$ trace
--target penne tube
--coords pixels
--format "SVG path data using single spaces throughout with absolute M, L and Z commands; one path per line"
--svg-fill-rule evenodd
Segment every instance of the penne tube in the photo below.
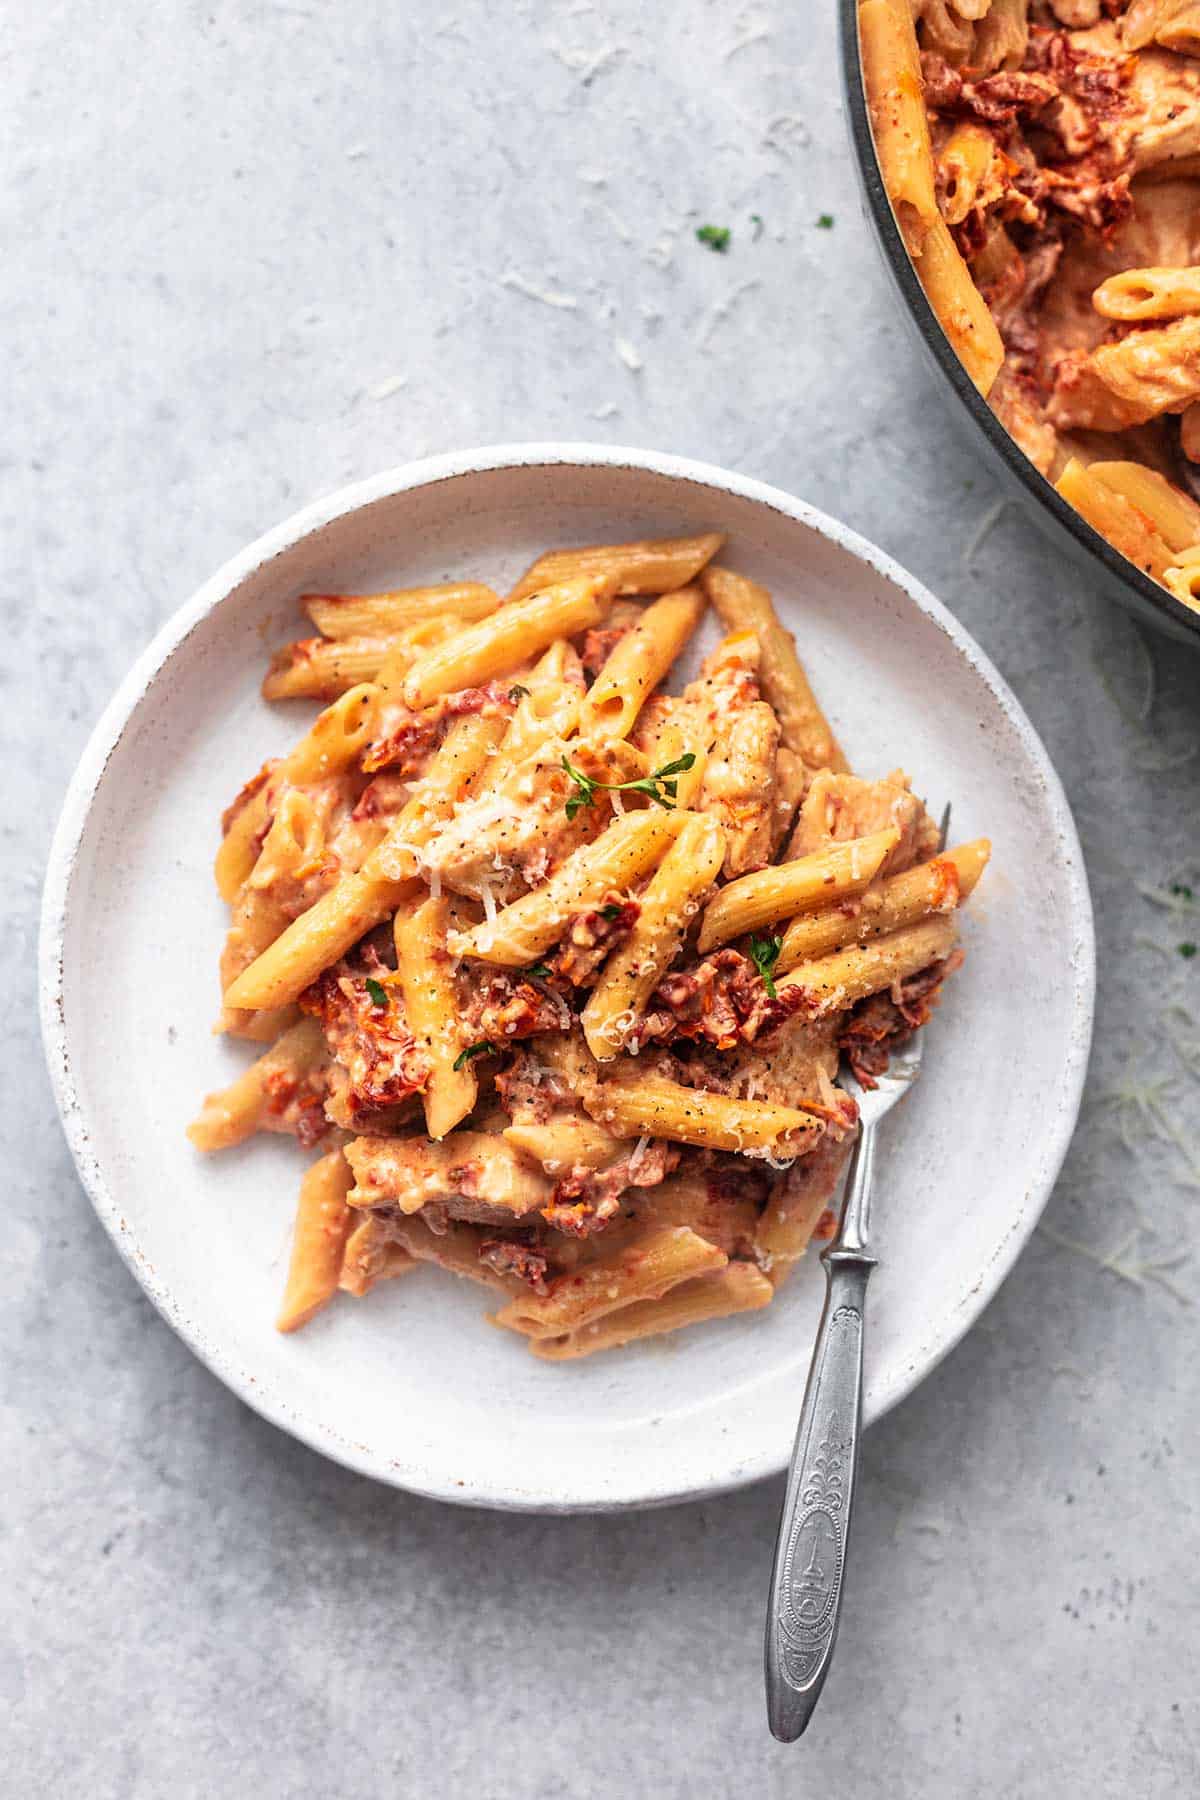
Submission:
M 315 1019 L 304 1018 L 290 1029 L 262 1056 L 227 1088 L 206 1096 L 200 1113 L 186 1131 L 195 1148 L 207 1153 L 233 1146 L 248 1138 L 266 1122 L 272 1103 L 272 1088 L 285 1082 L 295 1087 L 327 1060 L 328 1052 L 321 1026 Z
M 483 1227 L 451 1219 L 445 1221 L 444 1229 L 435 1233 L 419 1214 L 388 1220 L 388 1230 L 394 1241 L 417 1261 L 433 1263 L 456 1275 L 469 1279 L 512 1297 L 528 1291 L 518 1279 L 500 1273 L 480 1257 L 481 1247 L 495 1235 L 495 1226 Z
M 333 699 L 358 684 L 371 682 L 379 673 L 394 646 L 394 638 L 358 636 L 337 640 L 315 637 L 289 643 L 275 652 L 261 688 L 263 698 L 270 700 L 298 698 Z
M 393 926 L 399 977 L 408 1028 L 429 1061 L 430 1071 L 422 1096 L 429 1137 L 437 1142 L 463 1120 L 476 1104 L 479 1083 L 471 1063 L 459 1061 L 467 1041 L 460 1021 L 450 959 L 446 949 L 446 932 L 450 914 L 448 901 L 443 897 L 408 903 L 396 911 Z
M 452 811 L 468 782 L 481 769 L 506 727 L 503 718 L 470 713 L 456 720 L 440 747 L 429 770 L 383 839 L 355 872 L 346 874 L 309 909 L 300 915 L 228 988 L 224 1004 L 236 1008 L 268 1008 L 294 1001 L 316 977 L 407 898 L 419 866 L 420 849 Z
M 809 961 L 850 944 L 888 935 L 934 914 L 953 911 L 972 892 L 989 859 L 991 846 L 988 839 L 978 839 L 882 881 L 856 910 L 837 905 L 795 918 L 785 932 L 773 972 L 776 980 L 802 962 Z
M 489 617 L 466 626 L 423 654 L 409 671 L 402 690 L 407 703 L 414 708 L 426 707 L 439 697 L 511 672 L 561 637 L 569 637 L 601 622 L 611 602 L 613 587 L 611 578 L 584 577 L 555 585 L 506 604 Z
M 1093 292 L 1092 303 L 1096 311 L 1108 319 L 1129 323 L 1150 320 L 1165 320 L 1200 312 L 1200 266 L 1182 267 L 1145 267 L 1124 270 L 1103 281 Z
M 939 218 L 926 229 L 915 264 L 918 277 L 942 328 L 969 376 L 981 394 L 987 397 L 1004 362 L 1004 345 L 998 328 L 946 224 Z
M 918 48 L 910 0 L 859 0 L 858 21 L 861 60 L 876 152 L 884 184 L 910 252 L 918 253 L 925 229 L 939 218 L 934 182 L 934 165 Z
M 593 1056 L 602 1061 L 615 1057 L 622 1049 L 655 988 L 673 960 L 689 924 L 720 873 L 726 850 L 726 836 L 718 821 L 704 815 L 687 815 L 679 832 L 641 895 L 639 913 L 631 934 L 607 959 L 580 1018 L 584 1034 Z
M 594 680 L 581 709 L 580 734 L 625 738 L 629 734 L 646 699 L 661 682 L 698 625 L 707 601 L 699 586 L 692 585 L 663 596 L 648 607 L 640 619 L 616 644 Z
M 219 967 L 222 993 L 231 985 L 232 981 L 275 941 L 290 922 L 289 916 L 271 896 L 247 882 L 238 897 L 221 955 Z M 288 1007 L 261 1012 L 232 1009 L 223 1005 L 215 1027 L 215 1031 L 258 1041 L 274 1041 L 293 1020 L 286 1016 L 293 1010 Z
M 901 840 L 898 828 L 890 827 L 861 838 L 837 843 L 796 860 L 756 871 L 727 884 L 708 905 L 700 929 L 698 948 L 702 953 L 765 925 L 828 902 L 859 894 L 871 883 L 888 855 Z
M 595 1119 L 621 1136 L 650 1135 L 706 1148 L 744 1152 L 772 1152 L 781 1160 L 799 1154 L 806 1139 L 824 1130 L 820 1120 L 807 1112 L 773 1103 L 745 1100 L 684 1086 L 654 1073 L 642 1073 L 631 1060 L 603 1082 L 586 1103 Z
M 1149 520 L 1154 529 L 1175 553 L 1200 543 L 1200 506 L 1180 489 L 1156 471 L 1139 463 L 1128 461 L 1096 461 L 1089 464 L 1088 473 L 1092 479 L 1103 482 Z
M 727 1260 L 723 1252 L 686 1227 L 647 1228 L 626 1239 L 615 1256 L 604 1257 L 553 1280 L 546 1295 L 522 1294 L 496 1315 L 496 1323 L 534 1338 L 552 1337 L 579 1328 L 634 1301 L 657 1298 L 681 1282 L 725 1267 Z
M 431 614 L 452 618 L 459 624 L 485 618 L 500 606 L 500 597 L 488 586 L 475 582 L 458 582 L 364 595 L 305 594 L 300 603 L 319 632 L 328 640 L 358 637 L 381 638 L 427 620 Z
M 361 684 L 349 690 L 319 715 L 306 735 L 287 757 L 273 770 L 264 771 L 253 792 L 233 814 L 216 859 L 214 871 L 220 896 L 231 904 L 256 863 L 261 843 L 270 823 L 268 792 L 315 783 L 340 773 L 354 765 L 371 737 L 381 690 L 370 684 Z
M 603 902 L 608 894 L 625 892 L 659 860 L 690 814 L 653 808 L 616 818 L 599 837 L 573 851 L 543 886 L 527 894 L 500 911 L 494 921 L 485 922 L 450 940 L 454 955 L 486 960 L 507 967 L 526 967 L 562 936 L 574 914 Z
M 986 194 L 986 186 L 999 153 L 995 140 L 986 127 L 967 120 L 955 127 L 936 157 L 936 187 L 942 197 L 941 212 L 947 224 L 952 226 L 962 223 Z
M 1099 480 L 1076 458 L 1071 458 L 1055 484 L 1057 492 L 1118 550 L 1146 572 L 1160 580 L 1173 559 L 1171 549 L 1148 517 L 1107 483 Z
M 572 1360 L 647 1337 L 660 1335 L 702 1322 L 759 1309 L 771 1303 L 775 1291 L 771 1282 L 752 1263 L 731 1261 L 724 1269 L 680 1283 L 660 1298 L 636 1301 L 559 1337 L 535 1338 L 528 1345 L 533 1356 L 550 1361 Z
M 798 964 L 775 985 L 781 997 L 798 988 L 803 991 L 803 1010 L 809 1017 L 820 1017 L 841 1011 L 947 957 L 955 945 L 957 930 L 955 918 L 930 918 L 869 943 L 851 946 L 814 960 Z
M 307 1323 L 328 1301 L 339 1287 L 346 1244 L 353 1218 L 345 1198 L 352 1178 L 340 1148 L 322 1157 L 309 1168 L 302 1181 L 295 1222 L 288 1276 L 276 1326 L 281 1333 L 290 1333 Z
M 345 1244 L 338 1284 L 339 1290 L 360 1298 L 371 1290 L 379 1280 L 390 1279 L 417 1268 L 417 1261 L 395 1239 L 389 1223 L 376 1213 L 351 1216 L 353 1223 Z
M 592 546 L 549 552 L 535 561 L 508 594 L 510 604 L 550 585 L 583 577 L 598 577 L 614 581 L 613 595 L 661 594 L 687 587 L 724 544 L 724 534 L 708 533 L 682 539 L 646 540 L 626 544 Z
M 849 767 L 816 699 L 797 654 L 794 639 L 780 622 L 768 590 L 728 569 L 713 567 L 705 571 L 701 584 L 728 632 L 748 631 L 757 639 L 761 652 L 759 671 L 762 687 L 779 720 L 782 743 L 799 755 L 809 769 L 829 768 L 845 772 Z
M 611 1134 L 585 1115 L 567 1113 L 540 1123 L 516 1123 L 507 1127 L 502 1135 L 509 1144 L 541 1164 L 546 1174 L 559 1175 L 579 1168 L 600 1169 L 615 1161 L 628 1146 L 626 1141 Z

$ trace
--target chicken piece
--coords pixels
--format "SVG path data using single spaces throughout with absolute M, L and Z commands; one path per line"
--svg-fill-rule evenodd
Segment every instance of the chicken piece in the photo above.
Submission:
M 1168 165 L 1200 154 L 1200 62 L 1159 48 L 1147 48 L 1136 55 L 1128 89 L 1134 166 L 1138 172 Z
M 474 1223 L 502 1225 L 535 1212 L 550 1202 L 553 1186 L 539 1169 L 498 1135 L 460 1129 L 439 1143 L 420 1136 L 402 1138 L 363 1136 L 346 1145 L 345 1154 L 356 1178 L 348 1197 L 350 1205 L 367 1208 L 389 1205 L 409 1216 L 429 1206 L 441 1207 L 450 1217 Z
M 911 793 L 908 777 L 899 769 L 881 780 L 869 781 L 850 775 L 823 771 L 816 776 L 805 799 L 787 851 L 788 860 L 808 855 L 833 843 L 851 841 L 894 825 L 901 837 L 880 868 L 879 875 L 896 874 L 933 855 L 938 845 L 938 828 L 919 799 Z
M 750 632 L 736 632 L 726 637 L 703 663 L 699 677 L 685 689 L 682 698 L 712 744 L 697 807 L 714 815 L 726 831 L 727 847 L 723 871 L 727 878 L 766 866 L 772 855 L 776 789 L 776 758 L 781 732 L 773 707 L 761 699 L 757 670 L 761 652 L 757 638 Z
M 612 809 L 603 791 L 568 817 L 567 806 L 584 792 L 564 766 L 564 758 L 587 779 L 614 785 L 639 778 L 646 773 L 645 759 L 631 746 L 617 739 L 598 744 L 552 737 L 510 767 L 497 768 L 495 780 L 475 798 L 468 798 L 423 851 L 424 866 L 455 892 L 483 900 L 487 894 L 506 905 L 547 878 L 572 851 L 599 834 L 612 818 Z

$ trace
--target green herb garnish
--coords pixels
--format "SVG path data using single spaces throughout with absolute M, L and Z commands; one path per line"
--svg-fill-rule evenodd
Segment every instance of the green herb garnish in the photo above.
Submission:
M 373 977 L 367 977 L 365 983 L 368 994 L 375 1009 L 385 1009 L 388 1004 L 388 995 L 382 983 Z
M 709 223 L 696 230 L 695 234 L 698 241 L 708 246 L 715 252 L 723 254 L 727 251 L 731 240 L 731 229 L 727 227 L 719 227 Z
M 753 236 L 755 242 L 761 237 L 764 227 L 764 222 L 761 216 L 757 213 L 751 213 L 750 219 L 755 228 Z
M 553 973 L 546 963 L 536 963 L 527 968 L 524 972 L 526 976 L 542 979 L 549 979 Z
M 1169 891 L 1173 895 L 1191 901 L 1194 897 L 1193 889 L 1189 885 L 1178 882 L 1171 882 Z
M 1188 941 L 1178 945 L 1178 953 L 1186 959 L 1194 958 L 1197 954 L 1198 945 L 1194 942 Z
M 508 691 L 507 697 L 509 701 L 515 705 L 523 698 L 529 696 L 530 690 L 525 686 L 518 684 L 513 684 Z
M 452 1066 L 454 1071 L 458 1072 L 463 1068 L 474 1058 L 491 1050 L 492 1046 L 487 1040 L 482 1040 L 463 1049 L 456 1058 Z
M 835 222 L 833 214 L 828 213 L 822 213 L 817 217 L 816 224 L 818 228 L 827 230 L 833 228 Z
M 749 948 L 750 956 L 762 979 L 769 998 L 774 999 L 778 996 L 772 972 L 778 959 L 782 946 L 782 937 L 775 935 L 762 938 L 752 936 Z
M 568 821 L 572 821 L 583 807 L 592 805 L 597 791 L 634 791 L 647 794 L 655 803 L 667 810 L 674 809 L 677 792 L 677 781 L 672 778 L 694 766 L 695 754 L 689 752 L 680 758 L 663 766 L 646 777 L 621 783 L 608 783 L 594 779 L 575 767 L 565 754 L 562 758 L 562 765 L 578 790 L 566 800 L 565 809 Z
M 613 921 L 621 917 L 623 909 L 620 905 L 614 903 L 610 903 L 601 908 L 601 916 L 607 920 Z

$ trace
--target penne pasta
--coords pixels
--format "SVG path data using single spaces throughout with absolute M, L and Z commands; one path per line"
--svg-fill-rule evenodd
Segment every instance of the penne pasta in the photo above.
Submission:
M 300 698 L 330 700 L 359 684 L 370 683 L 379 674 L 395 644 L 394 637 L 383 635 L 376 637 L 360 636 L 335 640 L 315 637 L 290 643 L 276 652 L 262 684 L 263 698 L 270 700 Z
M 1071 458 L 1055 484 L 1057 491 L 1118 550 L 1146 572 L 1160 580 L 1173 559 L 1171 549 L 1148 517 L 1107 483 L 1100 480 L 1076 458 Z
M 426 707 L 443 695 L 509 673 L 560 638 L 572 636 L 601 621 L 612 599 L 613 579 L 589 576 L 565 581 L 518 600 L 511 600 L 490 617 L 465 626 L 419 658 L 410 670 L 404 684 L 404 699 L 414 708 Z
M 581 1167 L 600 1170 L 615 1160 L 627 1146 L 624 1140 L 605 1130 L 583 1114 L 564 1114 L 539 1123 L 514 1124 L 505 1128 L 503 1135 L 507 1143 L 541 1164 L 546 1174 L 559 1175 Z
M 461 1060 L 467 1043 L 459 1017 L 450 959 L 445 945 L 450 907 L 445 898 L 425 898 L 419 902 L 410 902 L 397 909 L 393 922 L 398 971 L 408 1027 L 429 1061 L 430 1070 L 422 1096 L 429 1138 L 439 1142 L 470 1113 L 477 1099 L 478 1081 L 472 1065 Z
M 851 946 L 813 961 L 798 964 L 776 984 L 781 995 L 797 988 L 803 993 L 805 1010 L 811 1015 L 824 1016 L 839 1012 L 947 957 L 955 944 L 957 932 L 954 918 L 930 918 L 869 943 Z
M 778 716 L 782 743 L 797 754 L 809 769 L 830 768 L 844 772 L 848 766 L 829 725 L 818 704 L 796 652 L 793 636 L 781 625 L 768 590 L 729 570 L 718 566 L 705 571 L 701 585 L 728 632 L 750 631 L 759 643 L 761 657 L 759 671 L 765 695 Z
M 687 1087 L 651 1072 L 642 1073 L 635 1064 L 628 1064 L 604 1079 L 588 1107 L 598 1121 L 621 1136 L 651 1135 L 705 1148 L 747 1153 L 770 1152 L 782 1161 L 800 1153 L 805 1137 L 821 1134 L 819 1119 L 797 1108 L 736 1098 L 706 1090 Z
M 726 1255 L 686 1227 L 669 1227 L 660 1229 L 648 1228 L 626 1242 L 615 1257 L 605 1258 L 555 1281 L 546 1295 L 521 1295 L 496 1315 L 496 1322 L 534 1338 L 547 1338 L 578 1329 L 634 1301 L 657 1298 L 681 1282 L 726 1266 Z
M 292 1027 L 262 1056 L 227 1088 L 207 1095 L 200 1113 L 186 1131 L 195 1148 L 207 1152 L 231 1147 L 278 1120 L 277 1129 L 288 1129 L 282 1118 L 286 1108 L 304 1097 L 305 1080 L 325 1063 L 329 1054 L 318 1022 L 305 1018 Z M 318 1138 L 326 1128 L 318 1096 L 314 1095 L 309 1111 Z
M 340 1290 L 361 1298 L 381 1280 L 390 1279 L 410 1271 L 418 1265 L 415 1258 L 396 1241 L 391 1225 L 375 1212 L 362 1215 L 351 1215 L 352 1225 L 345 1244 L 338 1284 Z
M 722 827 L 714 820 L 701 815 L 685 815 L 681 828 L 640 897 L 638 915 L 629 938 L 607 959 L 580 1019 L 590 1052 L 600 1061 L 614 1058 L 623 1048 L 656 985 L 673 960 L 689 924 L 720 873 L 725 856 L 726 840 Z
M 890 934 L 934 914 L 951 911 L 971 894 L 991 854 L 989 840 L 980 839 L 951 850 L 933 860 L 881 881 L 856 908 L 834 906 L 795 918 L 784 933 L 774 972 L 778 978 L 802 962 L 809 961 L 850 944 Z
M 529 1344 L 532 1354 L 542 1360 L 557 1361 L 571 1360 L 699 1323 L 759 1309 L 769 1304 L 774 1296 L 774 1286 L 758 1269 L 748 1262 L 731 1262 L 721 1270 L 680 1283 L 659 1298 L 635 1301 L 558 1337 L 538 1337 Z
M 647 810 L 615 819 L 599 837 L 571 854 L 546 884 L 504 908 L 493 922 L 485 922 L 453 938 L 450 946 L 457 956 L 482 959 L 510 968 L 528 966 L 561 937 L 575 914 L 605 901 L 610 894 L 624 892 L 658 861 L 688 818 L 687 813 Z
M 1124 323 L 1168 320 L 1200 312 L 1200 266 L 1182 267 L 1147 267 L 1124 270 L 1102 282 L 1093 292 L 1092 301 L 1094 307 L 1103 317 Z
M 888 855 L 900 841 L 900 833 L 894 826 L 861 838 L 835 844 L 798 859 L 751 873 L 727 884 L 706 907 L 697 945 L 701 952 L 825 902 L 860 894 L 873 880 Z
M 1200 542 L 1200 506 L 1156 471 L 1136 462 L 1120 461 L 1094 461 L 1088 467 L 1088 476 L 1113 490 L 1148 520 L 1153 528 L 1173 552 L 1185 550 Z
M 459 624 L 484 618 L 500 607 L 500 597 L 488 586 L 475 582 L 456 582 L 366 595 L 305 594 L 301 600 L 302 607 L 324 638 L 387 637 L 412 625 L 425 622 L 431 614 L 451 617 Z
M 352 1177 L 339 1148 L 324 1156 L 309 1169 L 302 1182 L 296 1214 L 288 1276 L 275 1328 L 287 1334 L 309 1322 L 337 1291 L 342 1273 L 344 1254 L 353 1218 L 345 1199 Z
M 267 793 L 327 780 L 354 765 L 371 738 L 380 689 L 364 683 L 347 692 L 319 715 L 313 726 L 293 751 L 273 770 L 264 770 L 242 803 L 235 803 L 213 871 L 221 898 L 232 904 L 254 868 L 271 816 Z
M 582 578 L 597 578 L 614 583 L 611 591 L 616 595 L 661 594 L 681 589 L 692 583 L 726 540 L 719 532 L 678 539 L 644 540 L 627 544 L 591 546 L 550 552 L 536 559 L 508 595 L 509 602 L 519 601 L 547 586 Z
M 905 241 L 914 254 L 919 253 L 927 230 L 939 217 L 935 193 L 933 156 L 910 0 L 859 0 L 858 17 L 860 49 L 875 146 L 883 179 Z
M 647 608 L 640 620 L 617 643 L 599 672 L 582 706 L 580 726 L 581 735 L 595 734 L 621 738 L 628 736 L 646 699 L 665 676 L 699 622 L 706 604 L 702 590 L 694 585 L 663 596 Z

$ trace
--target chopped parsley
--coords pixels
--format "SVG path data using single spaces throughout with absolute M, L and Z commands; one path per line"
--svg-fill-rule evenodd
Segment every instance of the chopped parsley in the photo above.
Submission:
M 731 239 L 731 228 L 709 224 L 696 229 L 696 238 L 700 243 L 705 244 L 717 253 L 723 254 L 727 252 Z
M 834 227 L 835 220 L 833 215 L 829 213 L 821 213 L 816 220 L 816 225 L 818 228 L 828 230 Z
M 514 684 L 509 688 L 507 697 L 510 702 L 515 705 L 523 698 L 529 696 L 530 690 L 525 686 L 518 684 Z
M 1189 901 L 1194 900 L 1194 893 L 1191 886 L 1180 882 L 1171 882 L 1169 890 L 1171 894 Z
M 377 1009 L 385 1009 L 388 1004 L 388 995 L 382 983 L 374 977 L 367 977 L 365 985 L 373 1007 Z
M 774 999 L 778 996 L 773 976 L 773 971 L 782 947 L 782 938 L 776 934 L 763 938 L 751 937 L 749 949 L 750 957 L 758 970 L 765 986 L 769 998 Z
M 486 1040 L 482 1040 L 463 1049 L 456 1058 L 452 1066 L 455 1072 L 459 1071 L 472 1061 L 475 1057 L 490 1051 L 493 1046 Z
M 527 968 L 524 972 L 526 976 L 541 979 L 550 979 L 552 972 L 548 965 L 544 963 L 535 963 Z
M 600 909 L 602 917 L 610 922 L 620 918 L 623 909 L 620 905 L 613 903 L 609 903 Z
M 663 766 L 646 777 L 625 782 L 609 783 L 594 779 L 575 767 L 565 754 L 562 758 L 562 766 L 576 786 L 576 792 L 569 796 L 565 804 L 566 818 L 571 822 L 583 807 L 592 805 L 597 791 L 634 791 L 646 794 L 657 804 L 667 810 L 674 809 L 677 793 L 677 781 L 673 778 L 681 772 L 691 769 L 696 759 L 694 753 L 689 753 Z
M 1186 941 L 1178 945 L 1178 953 L 1186 959 L 1194 958 L 1197 954 L 1197 943 L 1190 941 Z
M 753 240 L 756 241 L 761 237 L 764 227 L 764 222 L 761 216 L 757 213 L 752 213 L 749 218 L 754 227 Z

